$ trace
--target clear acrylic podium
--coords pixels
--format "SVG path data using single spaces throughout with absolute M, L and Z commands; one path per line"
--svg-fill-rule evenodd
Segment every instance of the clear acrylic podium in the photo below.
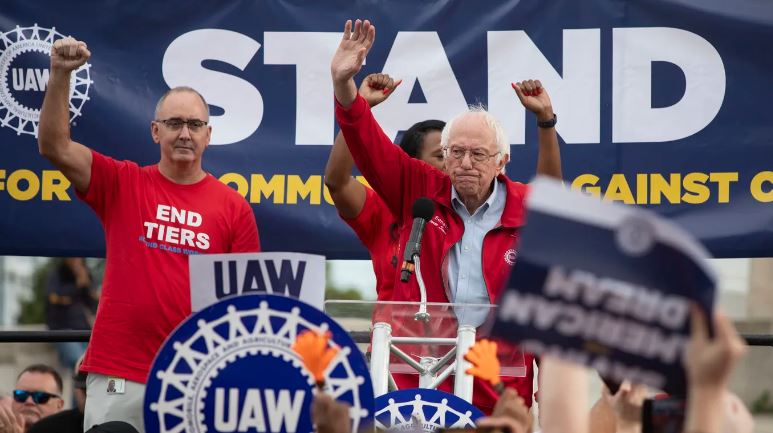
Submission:
M 486 304 L 465 304 L 401 302 L 351 301 L 332 301 L 325 301 L 325 313 L 334 318 L 349 332 L 369 332 L 371 336 L 370 354 L 370 369 L 375 395 L 379 396 L 398 388 L 398 382 L 413 387 L 437 389 L 440 384 L 453 375 L 453 393 L 468 402 L 472 401 L 473 377 L 464 372 L 471 366 L 463 356 L 478 338 L 486 338 L 497 306 Z M 523 353 L 513 345 L 497 340 L 502 376 L 525 377 L 526 369 Z

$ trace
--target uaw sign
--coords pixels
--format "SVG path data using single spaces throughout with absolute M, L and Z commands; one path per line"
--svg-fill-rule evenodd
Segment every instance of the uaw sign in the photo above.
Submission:
M 481 411 L 470 403 L 452 394 L 432 389 L 405 389 L 384 394 L 376 398 L 375 426 L 382 431 L 399 432 L 424 432 L 431 433 L 441 429 L 470 429 L 475 427 L 475 421 L 484 415 Z
M 176 432 L 199 433 L 264 432 L 308 433 L 314 431 L 311 419 L 311 404 L 316 391 L 314 378 L 303 366 L 291 346 L 298 334 L 305 330 L 331 333 L 330 345 L 340 349 L 326 371 L 326 393 L 350 405 L 351 432 L 373 422 L 374 395 L 366 363 L 351 337 L 333 320 L 318 310 L 295 299 L 272 295 L 246 295 L 229 298 L 208 307 L 188 318 L 170 335 L 156 356 L 148 379 L 144 403 L 144 422 L 147 433 L 169 433 Z
M 537 354 L 548 354 L 595 368 L 604 378 L 619 382 L 626 379 L 678 394 L 685 391 L 685 376 L 682 364 L 683 351 L 689 336 L 690 304 L 695 302 L 707 315 L 712 310 L 715 291 L 715 276 L 705 260 L 708 256 L 703 247 L 682 231 L 647 211 L 603 202 L 576 192 L 567 191 L 557 182 L 540 179 L 533 183 L 528 202 L 527 225 L 523 231 L 519 251 L 519 260 L 499 301 L 500 306 L 492 332 L 496 336 L 515 341 L 525 351 Z
M 271 252 L 273 253 L 251 253 L 196 255 L 189 256 L 189 270 L 191 286 L 191 295 L 192 311 L 197 311 L 226 297 L 244 294 L 270 294 L 287 296 L 299 299 L 317 308 L 322 309 L 325 289 L 325 257 L 311 254 Z

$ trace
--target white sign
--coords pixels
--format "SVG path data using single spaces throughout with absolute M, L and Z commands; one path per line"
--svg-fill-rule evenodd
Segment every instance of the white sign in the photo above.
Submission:
M 192 311 L 196 312 L 226 297 L 243 294 L 268 294 L 281 295 L 296 298 L 321 310 L 323 306 L 325 287 L 325 257 L 319 255 L 279 252 L 251 253 L 196 255 L 189 256 L 189 261 Z

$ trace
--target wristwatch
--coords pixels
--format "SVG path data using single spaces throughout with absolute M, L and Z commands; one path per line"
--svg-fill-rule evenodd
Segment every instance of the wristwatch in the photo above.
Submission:
M 554 115 L 552 119 L 547 121 L 538 121 L 537 124 L 540 128 L 544 128 L 547 129 L 555 127 L 555 126 L 557 122 L 557 116 L 554 112 Z

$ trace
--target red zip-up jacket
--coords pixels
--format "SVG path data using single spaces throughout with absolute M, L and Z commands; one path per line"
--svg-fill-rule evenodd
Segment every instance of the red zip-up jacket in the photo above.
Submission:
M 448 175 L 419 160 L 410 157 L 392 143 L 375 120 L 366 101 L 359 94 L 350 108 L 345 109 L 336 102 L 336 117 L 357 166 L 370 185 L 384 201 L 400 225 L 407 229 L 401 230 L 399 258 L 402 258 L 410 232 L 407 228 L 412 222 L 412 205 L 417 198 L 426 196 L 435 202 L 435 213 L 426 226 L 421 243 L 421 271 L 427 291 L 427 302 L 449 302 L 449 288 L 447 274 L 449 251 L 463 237 L 464 223 L 451 206 L 451 181 Z M 507 190 L 506 203 L 499 224 L 484 236 L 482 261 L 484 281 L 491 301 L 495 302 L 504 287 L 517 255 L 515 248 L 519 229 L 524 223 L 525 214 L 524 201 L 527 191 L 527 185 L 511 181 L 503 174 L 497 178 Z M 532 399 L 533 357 L 525 353 L 526 378 L 502 378 L 506 386 L 515 388 L 530 407 Z M 400 281 L 398 268 L 395 273 L 393 301 L 420 301 L 419 288 L 415 276 L 405 283 Z M 488 413 L 498 397 L 489 384 L 475 380 L 474 404 Z

